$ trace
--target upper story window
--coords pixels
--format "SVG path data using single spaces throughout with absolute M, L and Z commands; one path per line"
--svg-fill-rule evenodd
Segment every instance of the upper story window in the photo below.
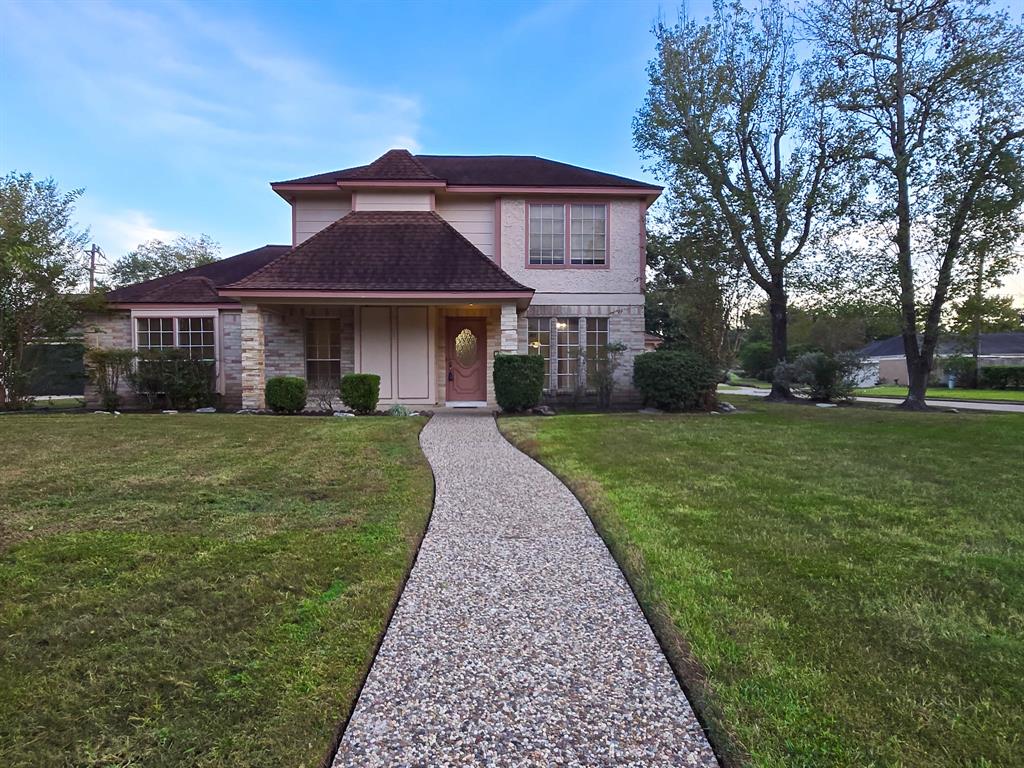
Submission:
M 528 264 L 534 266 L 601 266 L 607 264 L 607 204 L 579 204 L 575 203 L 555 204 L 539 204 L 529 204 L 529 224 L 528 229 L 529 247 Z M 568 263 L 565 257 L 568 251 Z

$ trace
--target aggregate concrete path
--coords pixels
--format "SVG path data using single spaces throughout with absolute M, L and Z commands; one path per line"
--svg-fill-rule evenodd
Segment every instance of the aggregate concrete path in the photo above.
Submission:
M 424 428 L 420 442 L 435 474 L 436 496 L 432 519 L 416 562 L 335 757 L 334 768 L 382 766 L 718 766 L 707 740 L 622 574 L 575 497 L 551 473 L 503 440 L 491 415 L 439 413 Z

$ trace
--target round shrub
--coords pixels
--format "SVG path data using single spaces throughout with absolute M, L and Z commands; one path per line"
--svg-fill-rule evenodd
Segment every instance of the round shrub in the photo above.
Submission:
M 754 341 L 742 344 L 738 354 L 741 367 L 746 375 L 760 380 L 771 381 L 774 362 L 770 343 L 761 341 Z
M 354 373 L 342 377 L 340 385 L 340 394 L 342 402 L 357 414 L 365 415 L 375 412 L 379 398 L 380 382 L 380 376 L 372 374 Z
M 633 380 L 643 398 L 645 404 L 669 411 L 707 409 L 713 405 L 718 376 L 714 367 L 699 355 L 688 351 L 659 351 L 641 354 L 634 360 Z
M 537 406 L 542 395 L 544 379 L 544 362 L 542 357 L 535 355 L 516 355 L 505 354 L 494 357 L 493 375 L 495 395 L 498 404 L 505 412 L 518 412 Z
M 303 378 L 291 376 L 281 376 L 271 378 L 266 382 L 265 393 L 267 406 L 275 412 L 292 413 L 297 413 L 305 409 L 307 398 L 307 383 Z

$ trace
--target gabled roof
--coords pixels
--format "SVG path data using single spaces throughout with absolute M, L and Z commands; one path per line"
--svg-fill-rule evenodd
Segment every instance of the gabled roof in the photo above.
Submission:
M 411 292 L 434 293 L 456 292 L 533 294 L 532 290 L 513 279 L 435 212 L 358 211 L 350 213 L 255 272 L 223 288 L 230 295 L 253 291 L 308 292 Z
M 222 303 L 234 301 L 220 296 L 217 290 L 222 286 L 236 281 L 264 266 L 290 249 L 289 245 L 265 245 L 265 246 L 208 264 L 170 275 L 121 287 L 105 294 L 110 303 L 150 303 L 167 304 L 190 303 Z
M 1024 356 L 1024 331 L 1019 332 L 1005 332 L 981 334 L 980 343 L 980 354 L 987 356 Z M 902 357 L 904 353 L 902 336 L 894 336 L 889 338 L 874 341 L 859 350 L 859 354 L 864 357 Z M 970 354 L 970 342 L 954 338 L 944 338 L 939 341 L 937 353 L 941 355 Z
M 657 195 L 663 189 L 659 186 L 640 181 L 534 156 L 475 156 L 413 155 L 403 148 L 389 151 L 369 165 L 349 168 L 273 183 L 274 187 L 281 185 L 320 185 L 362 181 L 391 182 L 442 182 L 454 186 L 505 187 L 606 187 L 610 189 L 643 189 Z

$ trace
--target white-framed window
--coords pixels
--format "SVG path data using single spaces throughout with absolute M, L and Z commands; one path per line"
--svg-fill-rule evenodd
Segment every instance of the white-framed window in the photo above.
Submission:
M 606 261 L 606 232 L 607 210 L 605 204 L 573 204 L 569 206 L 570 212 L 570 263 L 576 265 L 603 265 Z
M 584 351 L 587 363 L 587 373 L 588 385 L 593 385 L 595 378 L 601 367 L 608 364 L 608 318 L 601 318 L 596 317 L 586 319 L 586 333 Z
M 194 359 L 204 360 L 213 363 L 217 378 L 217 386 L 222 387 L 219 355 L 220 349 L 218 338 L 218 310 L 169 310 L 132 310 L 133 344 L 136 350 L 184 349 Z
M 178 317 L 177 322 L 177 346 L 181 349 L 186 350 L 191 358 L 205 361 L 214 362 L 216 358 L 216 345 L 215 340 L 214 317 Z
M 564 263 L 565 255 L 565 214 L 563 205 L 537 204 L 529 204 L 529 263 L 536 265 L 559 265 Z
M 591 387 L 591 371 L 607 360 L 609 338 L 608 317 L 528 317 L 528 354 L 543 356 L 545 363 L 545 392 L 572 393 L 582 384 L 583 371 L 580 360 L 586 359 L 586 387 Z
M 306 378 L 308 382 L 316 382 L 334 384 L 340 381 L 341 375 L 341 327 L 340 320 L 336 318 L 308 318 L 306 326 Z
M 528 354 L 540 356 L 544 359 L 544 390 L 550 389 L 550 317 L 528 317 Z
M 135 319 L 136 329 L 136 349 L 147 350 L 173 348 L 175 339 L 174 318 L 170 317 L 139 317 Z
M 527 266 L 603 266 L 607 265 L 608 217 L 608 207 L 606 203 L 528 203 L 528 251 Z

